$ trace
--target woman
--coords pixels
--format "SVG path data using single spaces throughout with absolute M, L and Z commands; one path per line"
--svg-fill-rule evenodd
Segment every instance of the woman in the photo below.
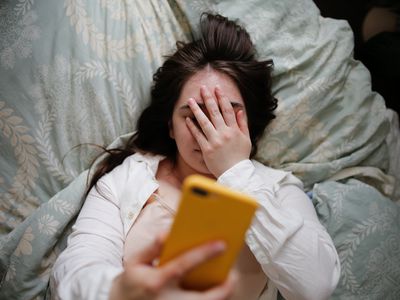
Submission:
M 338 257 L 331 239 L 319 222 L 311 203 L 303 191 L 301 182 L 288 172 L 272 169 L 250 159 L 256 153 L 258 140 L 269 122 L 273 119 L 276 102 L 270 91 L 272 61 L 256 61 L 254 47 L 247 32 L 237 24 L 219 15 L 204 14 L 201 20 L 201 38 L 188 44 L 178 43 L 178 50 L 163 63 L 154 76 L 151 104 L 142 114 L 138 122 L 138 131 L 123 149 L 109 151 L 109 155 L 98 167 L 92 179 L 87 198 L 69 238 L 67 248 L 58 258 L 53 270 L 52 284 L 56 297 L 63 299 L 275 299 L 278 291 L 287 299 L 326 299 L 336 286 L 340 272 Z M 189 175 L 196 173 L 217 179 L 219 183 L 252 195 L 258 200 L 260 207 L 246 236 L 246 243 L 231 275 L 224 284 L 202 292 L 181 289 L 179 280 L 189 269 L 222 252 L 225 246 L 221 241 L 211 242 L 188 252 L 162 267 L 153 267 L 153 262 L 159 256 L 165 234 L 171 223 L 178 202 L 182 181 Z

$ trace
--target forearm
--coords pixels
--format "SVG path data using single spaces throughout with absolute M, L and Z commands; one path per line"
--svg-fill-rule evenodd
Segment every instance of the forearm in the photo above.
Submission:
M 325 299 L 332 293 L 338 281 L 340 270 L 339 260 L 331 239 L 317 219 L 313 206 L 307 197 L 296 184 L 296 179 L 286 180 L 284 172 L 267 169 L 264 174 L 262 168 L 257 170 L 250 161 L 242 161 L 241 163 L 229 170 L 218 179 L 221 183 L 251 195 L 257 199 L 260 206 L 253 220 L 252 225 L 247 234 L 246 242 L 269 279 L 275 284 L 286 299 Z
M 54 293 L 55 299 L 70 300 L 104 300 L 109 299 L 110 292 L 114 279 L 122 272 L 120 268 L 104 265 L 104 263 L 98 262 L 98 263 L 74 269 L 65 268 L 62 261 L 60 261 L 52 275 L 52 293 Z
M 58 257 L 53 267 L 52 280 L 52 292 L 57 295 L 59 299 L 108 299 L 111 283 L 118 274 L 122 272 L 122 253 L 124 242 L 122 224 L 118 206 L 114 199 L 113 195 L 109 192 L 105 184 L 100 184 L 99 189 L 106 198 L 94 189 L 92 189 L 83 206 L 76 222 L 73 227 L 73 231 L 68 239 L 68 246 Z
M 330 237 L 325 237 L 313 227 L 317 224 L 303 224 L 295 234 L 286 237 L 279 246 L 279 251 L 267 248 L 266 244 L 262 242 L 261 238 L 269 239 L 265 234 L 260 234 L 261 232 L 255 226 L 250 230 L 247 236 L 247 244 L 252 251 L 266 274 L 279 290 L 285 299 L 327 299 L 336 287 L 340 273 L 340 267 L 338 258 L 335 250 L 329 241 Z

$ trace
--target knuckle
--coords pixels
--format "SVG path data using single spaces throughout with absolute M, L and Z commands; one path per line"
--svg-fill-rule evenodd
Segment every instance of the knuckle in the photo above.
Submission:
M 210 112 L 210 113 L 212 116 L 216 116 L 220 114 L 220 112 L 218 108 L 212 108 Z
M 204 145 L 203 153 L 204 153 L 208 155 L 212 153 L 213 151 L 213 147 L 212 147 L 208 145 L 206 145 L 205 147 Z
M 221 141 L 225 142 L 225 143 L 235 138 L 235 136 L 238 136 L 232 132 L 228 130 L 227 130 L 221 133 Z
M 185 264 L 183 263 L 179 265 L 179 267 L 174 268 L 170 270 L 169 270 L 168 274 L 168 278 L 173 279 L 178 279 L 182 277 L 184 273 L 185 268 Z
M 227 141 L 231 140 L 232 136 L 233 135 L 229 132 L 223 132 L 222 135 L 222 139 L 223 141 Z
M 147 294 L 153 295 L 157 295 L 161 290 L 165 283 L 165 281 L 163 278 L 159 277 L 157 279 L 157 277 L 155 278 L 150 279 L 152 280 L 147 281 L 143 288 L 144 288 Z
M 220 149 L 224 144 L 224 140 L 220 140 L 220 139 L 216 141 L 213 143 L 213 146 L 211 152 L 213 152 L 215 148 L 216 149 Z
M 194 107 L 193 106 L 193 111 L 195 114 L 199 114 L 203 111 L 202 110 L 198 105 Z
M 212 97 L 211 93 L 208 93 L 210 92 L 206 89 L 204 90 L 203 91 L 203 96 L 205 101 L 210 100 Z
M 224 141 L 222 140 L 218 140 L 215 145 L 216 148 L 220 148 L 224 145 Z
M 223 114 L 228 115 L 233 114 L 233 111 L 232 107 L 224 107 L 222 110 Z
M 200 108 L 196 105 L 191 105 L 189 106 L 190 110 L 194 113 L 193 114 L 197 115 L 200 110 Z
M 188 258 L 187 254 L 177 259 L 167 267 L 164 271 L 165 278 L 168 280 L 176 280 L 182 277 L 189 270 L 190 270 L 193 263 L 192 259 Z
M 170 276 L 173 278 L 179 278 L 183 276 L 187 270 L 189 270 L 191 266 L 192 262 L 187 256 L 184 256 L 177 262 L 176 266 L 172 271 Z
M 200 126 L 203 128 L 207 126 L 208 126 L 208 121 L 209 123 L 208 119 L 204 118 L 205 119 L 201 119 L 199 122 Z
M 203 93 L 205 100 L 208 100 L 212 99 L 212 95 L 209 91 L 208 89 L 203 89 Z
M 195 249 L 185 255 L 182 259 L 179 264 L 179 268 L 182 272 L 182 275 L 190 270 L 197 265 L 201 261 L 202 253 L 198 250 L 200 249 Z
M 199 130 L 197 126 L 193 124 L 190 124 L 190 125 L 189 129 L 193 136 L 195 136 L 195 137 L 199 135 Z
M 197 130 L 197 128 L 192 132 L 194 133 L 192 133 L 195 139 L 197 140 L 201 137 L 201 133 Z

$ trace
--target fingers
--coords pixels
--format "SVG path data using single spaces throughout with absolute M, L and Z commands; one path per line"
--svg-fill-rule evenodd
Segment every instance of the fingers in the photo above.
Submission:
M 236 117 L 235 111 L 229 99 L 225 95 L 219 86 L 217 85 L 214 91 L 216 98 L 212 95 L 206 86 L 201 86 L 200 91 L 201 97 L 203 98 L 209 117 L 202 111 L 197 103 L 194 99 L 192 100 L 189 99 L 189 104 L 201 128 L 206 136 L 215 132 L 215 130 L 226 127 L 226 126 L 233 127 L 237 126 L 238 124 Z
M 212 288 L 203 294 L 205 300 L 206 299 L 214 299 L 216 300 L 229 299 L 232 295 L 234 291 L 234 287 L 236 286 L 238 278 L 238 274 L 234 271 L 231 271 L 227 280 L 222 284 Z
M 207 140 L 202 131 L 195 125 L 191 119 L 187 117 L 186 119 L 186 123 L 192 135 L 199 145 L 201 149 L 205 149 L 205 148 L 207 144 Z
M 184 291 L 184 299 L 189 300 L 223 300 L 230 299 L 234 292 L 235 287 L 237 283 L 238 276 L 236 271 L 231 271 L 227 280 L 222 284 L 216 286 L 207 290 L 202 292 L 188 291 Z
M 215 128 L 220 128 L 225 125 L 225 121 L 222 115 L 221 114 L 218 102 L 215 100 L 213 95 L 208 89 L 206 86 L 201 86 L 200 91 L 201 97 L 203 98 L 205 105 L 210 117 L 211 122 L 213 123 Z
M 187 252 L 166 264 L 166 265 L 162 267 L 162 271 L 166 277 L 171 278 L 179 279 L 183 277 L 183 275 L 194 268 L 198 265 L 222 253 L 225 249 L 225 243 L 219 241 L 205 244 L 195 248 Z
M 188 104 L 194 115 L 201 129 L 206 137 L 207 138 L 208 138 L 212 137 L 215 132 L 215 128 L 208 118 L 193 98 L 188 99 Z
M 236 115 L 237 123 L 241 132 L 247 136 L 251 136 L 250 135 L 248 127 L 248 124 L 246 119 L 245 114 L 243 110 L 239 110 Z
M 224 94 L 218 85 L 217 87 L 216 85 L 215 91 L 218 101 L 224 120 L 225 124 L 229 126 L 236 126 L 237 124 L 236 119 L 235 112 L 230 101 L 229 100 Z
M 136 263 L 144 264 L 152 264 L 153 260 L 159 257 L 160 254 L 162 249 L 162 246 L 165 240 L 166 236 L 165 234 L 158 236 L 155 240 L 150 246 L 145 248 L 126 263 L 131 264 L 138 264 Z

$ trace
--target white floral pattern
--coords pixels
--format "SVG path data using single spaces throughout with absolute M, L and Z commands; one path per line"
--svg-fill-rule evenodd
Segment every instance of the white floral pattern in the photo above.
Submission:
M 45 215 L 39 219 L 38 228 L 40 233 L 42 233 L 48 235 L 54 234 L 57 230 L 59 223 L 54 217 L 54 216 L 49 215 Z
M 31 194 L 36 185 L 35 181 L 38 177 L 38 171 L 37 169 L 39 164 L 37 156 L 37 150 L 34 144 L 34 140 L 30 134 L 30 129 L 23 123 L 23 119 L 15 114 L 14 110 L 6 106 L 6 102 L 0 101 L 0 132 L 10 141 L 9 143 L 13 151 L 17 164 L 16 174 L 12 177 L 12 182 L 9 186 L 3 185 L 5 187 L 4 192 L 0 192 L 1 200 L 0 206 L 2 212 L 9 211 L 14 211 L 13 217 L 9 219 L 5 216 L 0 215 L 0 219 L 5 219 L 9 226 L 15 225 L 17 219 L 21 221 L 26 218 L 39 203 L 39 199 Z
M 17 0 L 0 3 L 0 234 L 0 272 L 1 284 L 0 299 L 17 298 L 42 299 L 46 288 L 52 264 L 65 245 L 72 221 L 82 206 L 87 177 L 85 172 L 97 150 L 86 143 L 107 145 L 117 137 L 134 130 L 139 115 L 149 102 L 152 75 L 166 56 L 174 51 L 176 41 L 187 41 L 198 34 L 198 22 L 202 11 L 215 11 L 240 21 L 251 33 L 261 59 L 274 59 L 273 93 L 279 100 L 276 118 L 267 129 L 260 141 L 257 159 L 271 166 L 292 171 L 304 181 L 306 189 L 313 192 L 317 213 L 334 240 L 340 255 L 343 273 L 333 299 L 399 299 L 400 290 L 394 283 L 399 282 L 399 209 L 371 186 L 380 187 L 373 176 L 364 182 L 341 178 L 341 182 L 328 181 L 343 170 L 362 164 L 384 173 L 392 169 L 389 191 L 400 179 L 390 164 L 386 139 L 388 132 L 397 126 L 390 127 L 382 98 L 369 90 L 369 75 L 365 68 L 351 58 L 353 45 L 350 27 L 344 23 L 322 18 L 312 0 L 252 0 L 244 2 L 237 0 L 197 0 L 101 1 L 77 0 L 51 1 Z M 397 151 L 391 151 L 391 159 Z
M 133 92 L 132 87 L 128 79 L 123 77 L 125 76 L 121 73 L 116 71 L 113 67 L 100 62 L 94 61 L 95 62 L 86 63 L 82 66 L 79 69 L 76 73 L 76 82 L 82 82 L 86 80 L 91 79 L 96 76 L 109 80 L 112 84 L 115 90 L 118 94 L 122 101 L 127 115 L 127 121 L 129 119 L 132 129 L 138 118 L 139 111 L 138 106 L 139 101 Z
M 36 140 L 38 145 L 39 155 L 47 169 L 53 176 L 64 183 L 68 183 L 72 181 L 82 169 L 65 168 L 62 161 L 69 158 L 68 155 L 73 146 L 88 141 L 95 143 L 102 144 L 111 141 L 116 132 L 109 131 L 114 127 L 111 125 L 112 121 L 109 117 L 107 123 L 107 115 L 102 119 L 97 118 L 101 113 L 96 103 L 104 103 L 108 107 L 107 103 L 102 100 L 91 85 L 83 86 L 73 80 L 74 70 L 78 68 L 78 64 L 74 62 L 70 63 L 62 56 L 56 56 L 53 64 L 49 65 L 42 65 L 38 67 L 36 83 L 30 87 L 29 94 L 35 101 L 35 108 L 38 115 L 40 117 L 36 133 Z M 87 166 L 93 157 L 93 153 L 85 152 L 81 149 L 79 152 L 82 163 Z M 65 128 L 65 135 L 59 137 L 53 133 L 56 127 L 60 127 Z M 88 130 L 100 126 L 100 122 L 104 125 L 105 130 L 101 132 Z M 72 109 L 69 104 L 69 101 L 82 104 Z M 82 130 L 80 136 L 76 136 L 76 128 L 87 128 L 87 130 Z M 65 149 L 62 153 L 56 153 L 55 146 Z
M 19 0 L 15 7 L 0 5 L 0 66 L 6 69 L 13 69 L 18 58 L 22 58 L 24 59 L 32 56 L 32 43 L 40 37 L 41 32 L 39 27 L 35 24 L 38 18 L 38 17 L 35 11 L 31 9 L 33 4 L 33 0 Z
M 313 196 L 320 219 L 332 235 L 337 248 L 341 264 L 341 279 L 332 299 L 396 299 L 400 292 L 398 285 L 400 278 L 400 242 L 399 238 L 400 230 L 400 207 L 381 195 L 373 188 L 357 180 L 351 179 L 344 183 L 328 182 L 316 185 Z
M 49 203 L 51 208 L 55 211 L 60 213 L 64 215 L 72 215 L 73 211 L 73 205 L 66 200 L 61 199 L 59 195 L 60 194 L 58 194 L 53 197 L 53 201 Z
M 27 255 L 31 255 L 32 253 L 32 242 L 34 239 L 34 235 L 32 229 L 33 228 L 29 226 L 26 230 L 20 241 L 20 242 L 17 247 L 15 253 L 16 256 Z

